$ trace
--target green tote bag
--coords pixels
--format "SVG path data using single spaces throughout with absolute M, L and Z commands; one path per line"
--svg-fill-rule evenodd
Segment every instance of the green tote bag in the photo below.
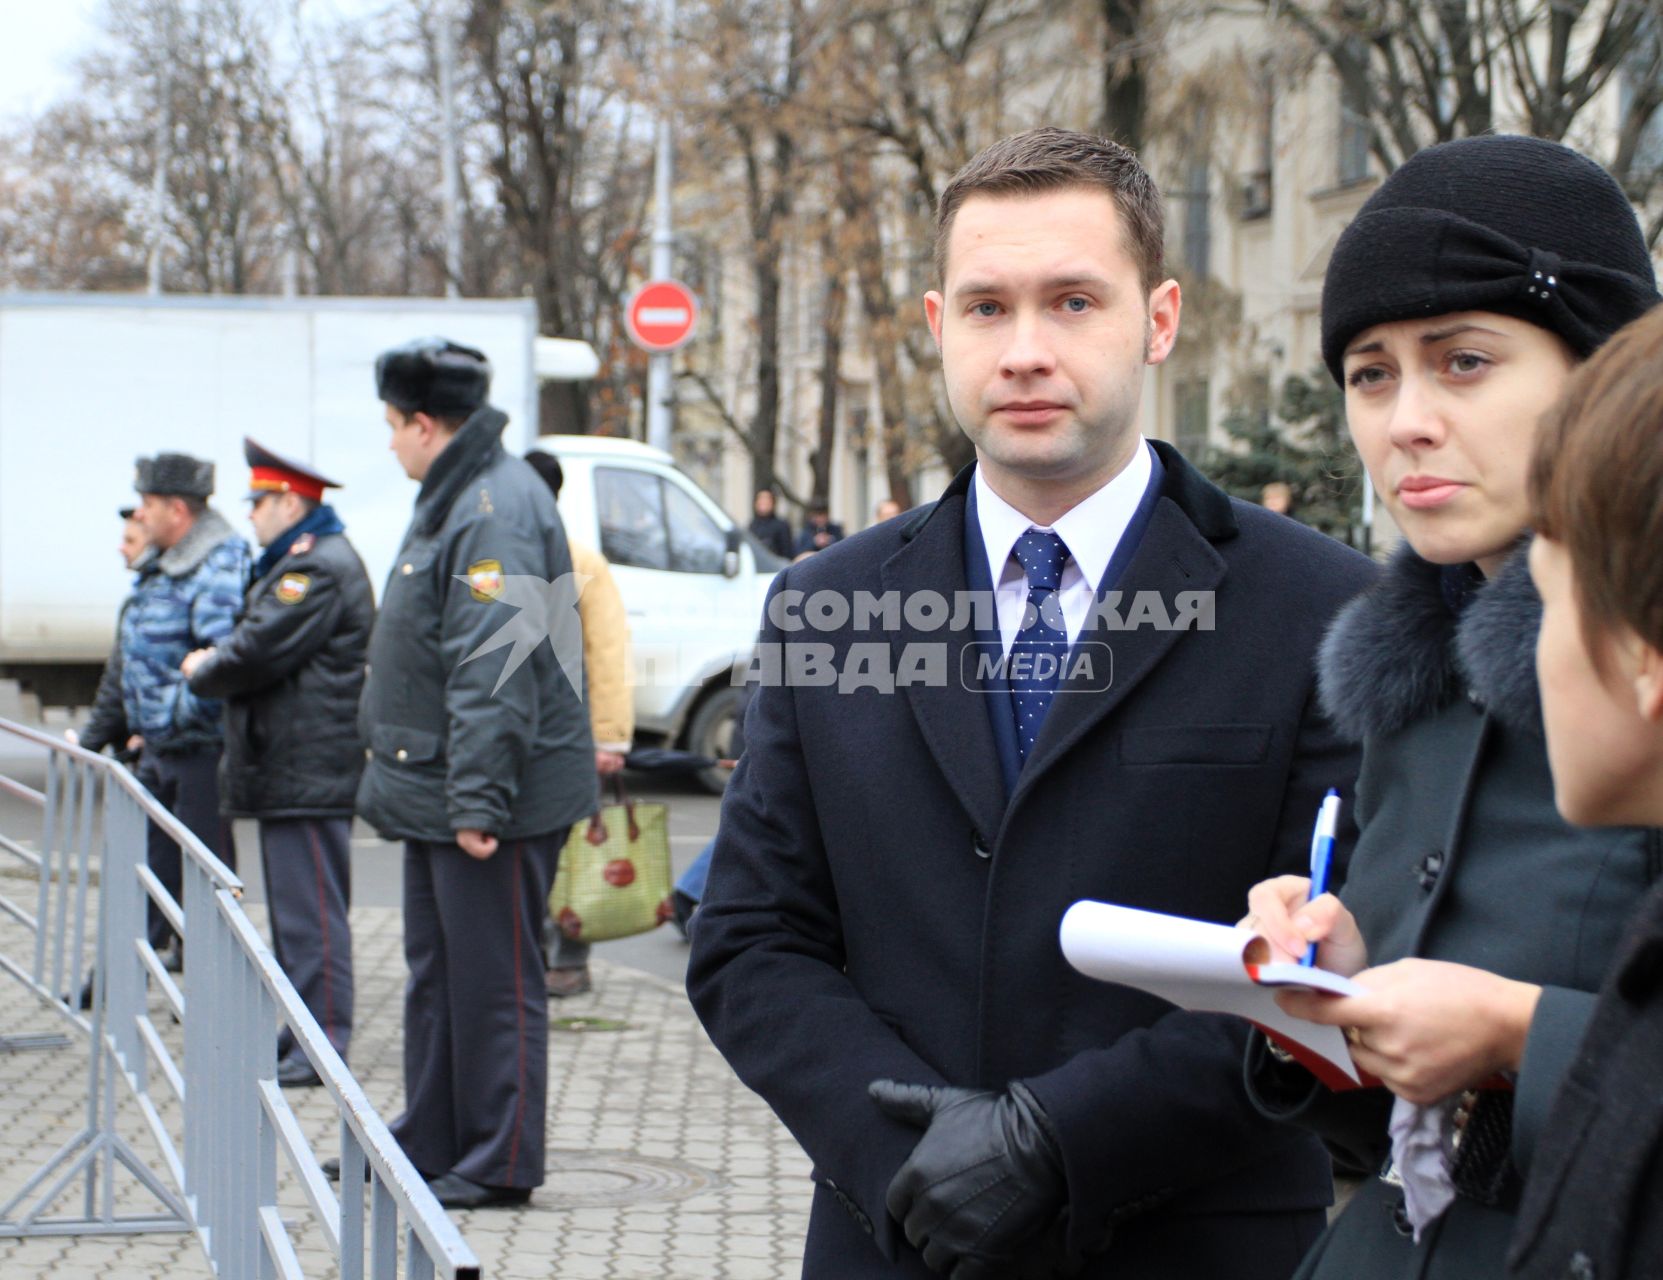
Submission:
M 587 944 L 648 932 L 671 918 L 671 874 L 667 806 L 657 802 L 639 803 L 628 798 L 620 775 L 613 775 L 616 802 L 602 807 L 585 826 L 574 826 L 562 850 L 549 901 L 551 918 L 567 938 Z

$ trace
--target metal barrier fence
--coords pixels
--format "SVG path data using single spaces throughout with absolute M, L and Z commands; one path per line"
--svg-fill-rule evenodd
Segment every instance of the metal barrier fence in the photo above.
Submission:
M 0 860 L 18 860 L 38 876 L 33 910 L 0 891 L 0 912 L 32 935 L 32 956 L 0 955 L 0 966 L 88 1038 L 85 1124 L 0 1207 L 0 1237 L 195 1231 L 216 1275 L 301 1280 L 304 1274 L 276 1196 L 281 1151 L 345 1280 L 392 1280 L 401 1273 L 413 1280 L 474 1280 L 480 1265 L 303 1003 L 240 905 L 241 881 L 119 764 L 27 727 L 0 719 L 0 745 L 41 747 L 46 753 L 43 791 L 0 773 L 0 793 L 42 814 L 35 848 L 15 832 L 0 831 Z M 331 1187 L 276 1080 L 276 1042 L 286 1022 L 320 1077 L 339 1115 L 340 1192 Z M 147 822 L 156 824 L 182 847 L 183 904 L 175 901 L 146 864 Z M 117 1081 L 128 1088 L 165 1167 L 154 1170 L 117 1131 Z M 177 983 L 147 939 L 146 902 L 153 902 L 184 940 L 185 969 Z M 118 1212 L 114 1190 L 118 1165 L 153 1196 L 159 1208 L 149 1213 Z M 179 1135 L 165 1122 L 157 1082 L 179 1100 Z M 181 1023 L 182 1063 L 169 1048 L 157 1016 Z M 78 1214 L 48 1213 L 82 1179 Z

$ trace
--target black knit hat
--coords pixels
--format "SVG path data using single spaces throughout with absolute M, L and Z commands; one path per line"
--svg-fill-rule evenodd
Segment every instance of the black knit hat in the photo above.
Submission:
M 214 492 L 214 463 L 182 453 L 164 452 L 152 458 L 136 458 L 135 491 L 141 494 L 209 498 Z
M 1437 145 L 1415 154 L 1374 192 L 1338 240 L 1325 275 L 1322 302 L 1322 355 L 1335 380 L 1343 383 L 1343 352 L 1355 335 L 1377 324 L 1470 311 L 1488 311 L 1521 319 L 1558 334 L 1579 356 L 1588 356 L 1611 335 L 1659 301 L 1653 264 L 1632 207 L 1612 176 L 1595 162 L 1558 143 L 1524 136 L 1480 136 Z
M 491 366 L 482 352 L 439 337 L 416 340 L 380 354 L 375 367 L 378 398 L 406 413 L 422 412 L 445 417 L 470 414 L 484 403 L 489 389 Z

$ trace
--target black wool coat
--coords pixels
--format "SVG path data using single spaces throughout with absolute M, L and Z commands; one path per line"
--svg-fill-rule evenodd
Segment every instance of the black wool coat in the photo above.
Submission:
M 1644 1280 L 1663 1275 L 1663 887 L 1657 887 L 1632 921 L 1620 960 L 1600 992 L 1588 1030 L 1550 1112 L 1524 1194 L 1507 1273 L 1516 1280 Z
M 929 627 L 918 609 L 888 623 L 796 632 L 765 622 L 761 647 L 799 641 L 829 644 L 833 669 L 900 667 L 908 646 L 946 646 L 946 680 L 895 687 L 763 683 L 746 717 L 746 751 L 726 793 L 710 878 L 694 931 L 687 989 L 711 1037 L 744 1081 L 767 1100 L 812 1158 L 816 1185 L 803 1274 L 836 1279 L 930 1275 L 885 1208 L 886 1188 L 920 1134 L 883 1116 L 866 1094 L 873 1079 L 995 1088 L 1024 1079 L 1053 1121 L 1063 1147 L 1072 1251 L 1090 1260 L 1085 1275 L 1140 1280 L 1149 1272 L 1123 1264 L 1134 1243 L 1169 1255 L 1231 1239 L 1240 1214 L 1316 1209 L 1331 1199 L 1330 1166 L 1314 1142 L 1262 1120 L 1248 1103 L 1240 1077 L 1246 1025 L 1222 1016 L 1181 1013 L 1149 995 L 1081 977 L 1062 958 L 1057 929 L 1067 906 L 1086 897 L 1223 922 L 1241 917 L 1248 887 L 1266 876 L 1306 868 L 1312 822 L 1325 787 L 1349 787 L 1358 761 L 1316 710 L 1313 655 L 1328 619 L 1376 573 L 1366 558 L 1283 517 L 1228 499 L 1167 446 L 1156 446 L 1166 474 L 1150 520 L 1117 586 L 1122 594 L 1212 592 L 1214 628 L 1110 632 L 1114 674 L 1109 689 L 1063 686 L 1011 794 L 1007 796 L 990 717 L 1009 714 L 1008 702 L 965 679 L 975 628 Z M 966 590 L 966 469 L 931 509 L 860 533 L 781 573 L 772 590 L 908 600 Z
M 188 683 L 196 695 L 225 699 L 225 745 L 220 764 L 220 802 L 228 816 L 272 819 L 352 817 L 364 755 L 356 724 L 368 640 L 375 614 L 373 595 L 363 563 L 343 533 L 297 539 L 292 549 L 248 588 L 238 625 L 198 668 Z
M 1360 835 L 1340 896 L 1357 917 L 1373 966 L 1415 956 L 1464 964 L 1543 987 L 1512 1096 L 1511 1157 L 1516 1170 L 1529 1170 L 1551 1101 L 1587 1025 L 1597 991 L 1616 954 L 1624 923 L 1657 872 L 1657 831 L 1574 829 L 1556 813 L 1535 676 L 1534 649 L 1542 610 L 1521 548 L 1488 583 L 1467 569 L 1433 566 L 1403 546 L 1378 586 L 1346 608 L 1323 645 L 1321 664 L 1323 700 L 1341 731 L 1365 744 L 1356 800 Z M 1383 1088 L 1329 1094 L 1298 1067 L 1283 1067 L 1257 1051 L 1249 1054 L 1249 1085 L 1264 1110 L 1315 1128 L 1352 1165 L 1370 1175 L 1298 1273 L 1327 1280 L 1460 1280 L 1501 1274 L 1517 1201 L 1516 1179 L 1494 1207 L 1462 1195 L 1414 1242 L 1401 1212 L 1402 1191 L 1376 1175 L 1388 1164 L 1391 1095 Z

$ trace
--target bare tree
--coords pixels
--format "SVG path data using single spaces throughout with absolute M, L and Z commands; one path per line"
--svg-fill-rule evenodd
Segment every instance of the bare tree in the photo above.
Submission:
M 1424 146 L 1509 125 L 1543 138 L 1576 141 L 1598 98 L 1617 90 L 1615 141 L 1598 154 L 1637 204 L 1652 202 L 1663 176 L 1663 151 L 1653 137 L 1657 108 L 1663 101 L 1663 5 L 1657 0 L 1414 0 L 1341 0 L 1321 5 L 1288 0 L 1265 0 L 1266 8 L 1309 39 L 1337 75 L 1345 107 L 1367 131 L 1370 151 L 1388 172 Z M 1648 218 L 1647 236 L 1654 245 L 1663 229 L 1663 208 Z
M 147 249 L 129 214 L 133 187 L 107 167 L 100 124 L 83 106 L 71 103 L 50 108 L 24 133 L 0 145 L 0 287 L 33 290 L 132 290 L 144 286 Z
M 812 9 L 809 0 L 707 0 L 687 14 L 689 28 L 699 31 L 699 39 L 681 47 L 688 63 L 678 81 L 677 104 L 691 129 L 690 148 L 702 170 L 717 177 L 714 186 L 732 190 L 709 192 L 708 215 L 719 220 L 732 219 L 741 228 L 754 308 L 747 355 L 750 410 L 741 435 L 751 458 L 754 488 L 777 487 L 784 351 L 781 324 L 787 257 L 794 241 L 805 248 L 815 243 L 814 223 L 825 203 L 814 191 L 812 159 L 820 126 L 804 96 L 812 82 L 811 57 L 830 3 Z M 740 417 L 732 407 L 723 407 L 729 419 Z M 700 385 L 715 392 L 707 376 Z
M 108 0 L 103 18 L 114 49 L 87 59 L 82 72 L 84 100 L 100 104 L 106 156 L 136 187 L 148 188 L 161 166 L 165 198 L 160 226 L 147 229 L 166 238 L 172 283 L 201 292 L 245 293 L 274 286 L 283 237 L 263 158 L 261 64 L 269 55 L 269 34 L 251 0 Z
M 819 309 L 821 348 L 818 419 L 815 446 L 811 454 L 812 504 L 829 504 L 831 466 L 836 443 L 844 328 L 847 310 L 847 284 L 835 215 L 827 214 L 821 237 L 819 259 L 825 287 L 823 304 Z
M 412 161 L 409 124 L 384 110 L 387 93 L 398 83 L 394 66 L 370 46 L 361 30 L 344 22 L 319 28 L 303 21 L 300 0 L 292 0 L 287 23 L 293 63 L 282 70 L 263 59 L 256 64 L 259 137 L 275 198 L 281 210 L 289 249 L 304 260 L 310 289 L 323 294 L 436 292 L 439 282 L 416 268 L 425 256 L 418 246 L 407 245 L 404 253 L 387 252 L 398 241 L 402 166 Z
M 1046 27 L 1069 8 L 1058 0 L 933 0 L 919 5 L 858 7 L 828 43 L 827 65 L 840 69 L 826 116 L 839 130 L 841 153 L 838 188 L 841 207 L 860 249 L 855 258 L 863 308 L 872 338 L 884 427 L 882 440 L 891 496 L 910 505 L 910 475 L 931 451 L 955 471 L 975 455 L 944 403 L 939 376 L 939 356 L 923 324 L 905 319 L 930 281 L 934 211 L 944 182 L 984 145 L 1042 118 L 1071 124 L 1066 107 L 1040 98 L 1013 107 L 1014 90 L 1063 79 L 1071 46 L 1066 25 Z
M 536 300 L 542 332 L 559 336 L 582 336 L 618 352 L 617 320 L 642 234 L 651 163 L 639 117 L 626 93 L 631 81 L 624 68 L 641 65 L 643 50 L 640 16 L 632 6 L 585 0 L 556 5 L 520 0 L 471 0 L 464 20 L 464 48 L 475 74 L 461 78 L 475 93 L 470 126 L 482 137 L 483 166 L 494 187 L 515 260 L 512 274 Z M 543 387 L 542 430 L 627 432 L 625 396 L 591 394 L 578 384 L 548 383 Z M 628 371 L 627 360 L 603 365 L 615 377 Z
M 911 402 L 921 399 L 918 387 L 910 387 L 903 363 L 909 352 L 886 264 L 878 196 L 871 155 L 859 149 L 842 158 L 838 167 L 839 199 L 847 230 L 844 239 L 850 243 L 868 339 L 876 369 L 880 411 L 883 421 L 880 440 L 890 496 L 907 508 L 915 504 L 909 476 L 917 461 L 911 443 L 914 412 Z M 943 457 L 955 463 L 953 439 L 969 444 L 935 412 L 930 419 L 938 435 L 936 444 Z
M 83 61 L 76 98 L 33 121 L 25 153 L 34 191 L 51 184 L 65 208 L 76 208 L 57 235 L 85 226 L 82 216 L 125 223 L 140 252 L 159 249 L 163 286 L 205 292 L 271 291 L 287 283 L 334 292 L 400 291 L 396 205 L 390 198 L 398 133 L 367 111 L 362 85 L 382 75 L 351 28 L 316 29 L 301 23 L 299 3 L 291 5 L 287 61 L 274 57 L 275 12 L 254 0 L 108 0 L 102 13 L 106 45 Z M 42 223 L 34 236 L 38 277 L 43 287 L 81 287 L 104 269 L 81 270 L 47 245 L 53 229 Z M 288 270 L 290 249 L 299 253 L 306 275 Z M 65 161 L 71 156 L 79 177 L 66 183 Z M 84 251 L 96 265 L 99 249 L 89 244 Z

